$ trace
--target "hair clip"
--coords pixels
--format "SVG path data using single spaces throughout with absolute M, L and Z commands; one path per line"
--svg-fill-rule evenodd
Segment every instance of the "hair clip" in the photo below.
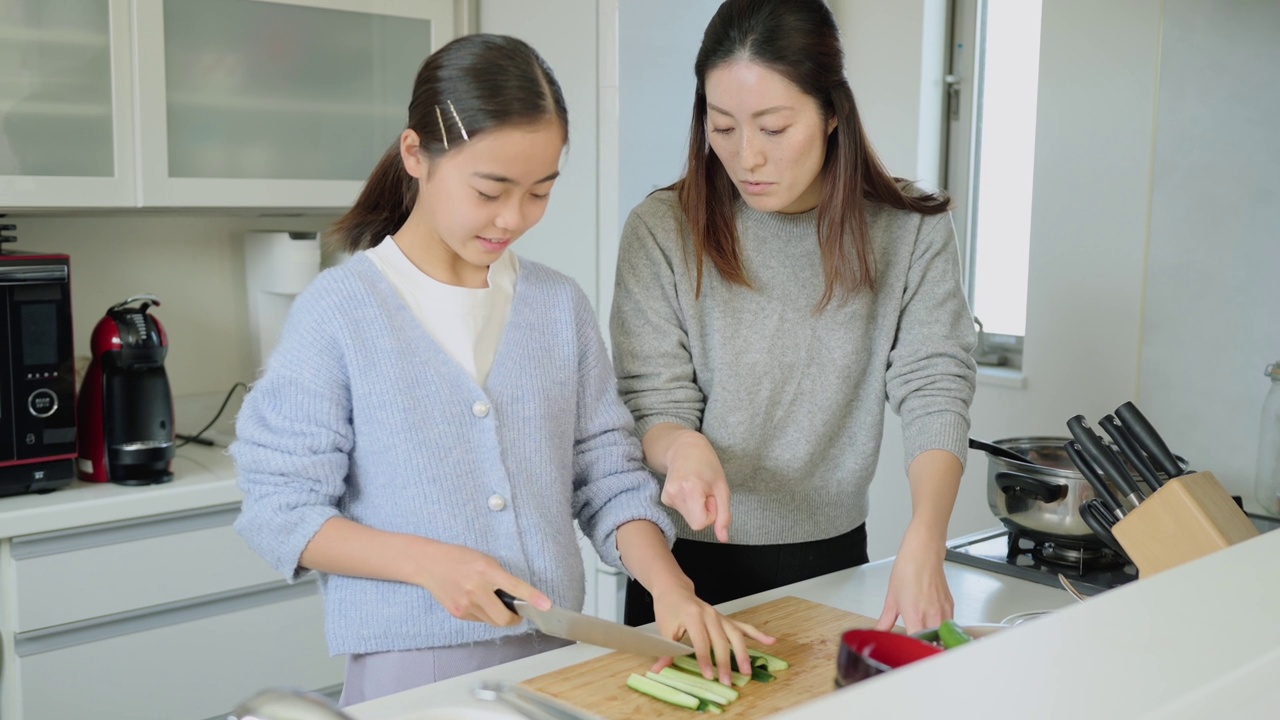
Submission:
M 464 140 L 469 142 L 469 136 L 459 117 L 457 112 L 452 102 L 446 99 L 446 101 L 459 127 Z
M 449 146 L 447 138 L 447 133 L 444 125 L 441 110 L 437 104 L 435 107 L 445 149 L 448 150 Z

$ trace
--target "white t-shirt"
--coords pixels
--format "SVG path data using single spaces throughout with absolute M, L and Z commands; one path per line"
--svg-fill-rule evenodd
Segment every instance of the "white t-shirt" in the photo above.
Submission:
M 366 251 L 431 337 L 483 387 L 486 381 L 500 342 L 510 312 L 518 269 L 518 262 L 514 253 L 506 251 L 489 267 L 487 288 L 468 288 L 449 285 L 436 280 L 420 270 L 406 257 L 390 235 L 378 245 Z

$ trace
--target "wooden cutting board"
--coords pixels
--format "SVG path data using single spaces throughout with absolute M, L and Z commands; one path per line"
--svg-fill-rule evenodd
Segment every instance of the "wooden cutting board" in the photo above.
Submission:
M 777 643 L 766 651 L 790 661 L 791 667 L 776 674 L 776 679 L 769 683 L 750 682 L 740 689 L 740 698 L 725 708 L 723 718 L 757 718 L 786 709 L 834 690 L 837 651 L 841 634 L 848 629 L 873 627 L 877 620 L 810 601 L 789 596 L 732 614 L 733 618 L 749 623 L 777 638 Z M 626 653 L 616 652 L 527 680 L 522 686 L 611 720 L 692 720 L 711 716 L 670 705 L 629 689 L 625 684 L 630 673 L 644 674 L 654 661 Z

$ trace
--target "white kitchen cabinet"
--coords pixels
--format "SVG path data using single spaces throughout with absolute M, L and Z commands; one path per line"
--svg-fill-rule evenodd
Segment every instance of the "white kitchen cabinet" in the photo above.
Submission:
M 0 5 L 0 208 L 118 207 L 341 208 L 353 203 L 371 169 L 404 127 L 414 78 L 425 56 L 473 26 L 474 0 L 105 0 L 5 0 Z
M 134 0 L 138 97 L 140 196 L 142 206 L 299 207 L 348 207 L 356 198 L 367 175 L 404 128 L 413 81 L 424 58 L 456 35 L 454 0 L 220 0 Z
M 134 104 L 129 0 L 5 0 L 0 3 L 0 208 L 39 206 L 124 207 L 136 205 L 133 108 Z
M 222 718 L 239 702 L 266 686 L 286 686 L 333 693 L 340 691 L 345 660 L 328 656 L 323 627 L 323 609 L 314 574 L 290 585 L 251 552 L 231 527 L 239 509 L 237 502 L 93 525 L 0 539 L 0 627 L 4 657 L 0 658 L 0 720 L 38 720 L 44 718 Z

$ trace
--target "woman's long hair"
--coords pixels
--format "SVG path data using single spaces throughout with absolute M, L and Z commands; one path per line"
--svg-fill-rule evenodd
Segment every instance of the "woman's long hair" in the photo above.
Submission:
M 707 131 L 706 74 L 724 64 L 739 61 L 755 62 L 780 74 L 818 102 L 826 120 L 836 119 L 837 125 L 827 138 L 817 219 L 825 282 L 819 308 L 847 299 L 860 290 L 875 291 L 875 260 L 867 225 L 865 201 L 930 215 L 948 211 L 950 199 L 943 193 L 910 196 L 880 162 L 865 135 L 843 66 L 844 57 L 834 16 L 822 0 L 728 0 L 722 4 L 706 28 L 695 63 L 696 87 L 685 176 L 673 186 L 691 231 L 697 271 L 697 294 L 701 291 L 704 261 L 707 257 L 729 283 L 750 286 L 741 257 L 734 216 L 737 191 L 724 167 L 710 149 Z
M 437 158 L 485 132 L 500 127 L 534 124 L 552 117 L 560 123 L 568 139 L 568 113 L 561 87 L 544 59 L 528 44 L 516 38 L 490 34 L 472 34 L 455 39 L 427 57 L 416 76 L 409 107 L 407 128 L 419 135 L 421 149 L 431 158 Z M 330 230 L 328 242 L 337 249 L 352 253 L 376 245 L 386 236 L 398 230 L 408 218 L 417 197 L 417 181 L 404 170 L 398 137 L 378 162 L 354 205 Z

